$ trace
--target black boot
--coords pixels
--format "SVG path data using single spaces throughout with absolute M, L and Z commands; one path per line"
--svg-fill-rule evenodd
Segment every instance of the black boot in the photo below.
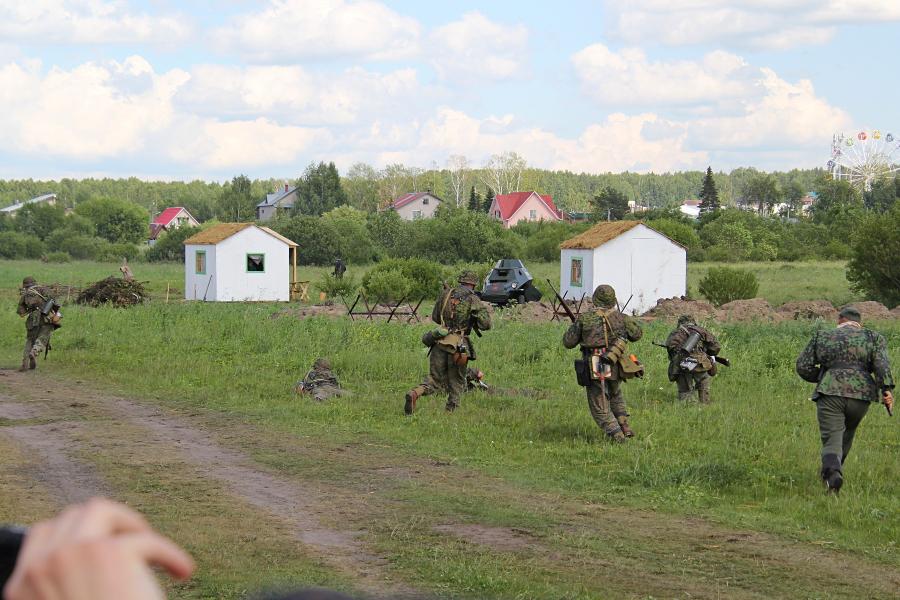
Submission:
M 835 454 L 827 454 L 822 457 L 822 466 L 821 475 L 826 487 L 827 493 L 838 494 L 842 486 L 843 481 L 840 458 Z

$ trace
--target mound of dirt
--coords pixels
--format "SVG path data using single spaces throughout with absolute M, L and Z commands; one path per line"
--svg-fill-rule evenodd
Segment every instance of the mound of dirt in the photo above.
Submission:
M 111 304 L 117 307 L 126 307 L 141 303 L 149 297 L 141 282 L 127 280 L 111 276 L 95 283 L 84 289 L 78 296 L 76 304 L 86 304 L 95 307 L 105 304 Z
M 765 299 L 759 298 L 742 300 L 736 300 L 722 305 L 717 314 L 718 320 L 723 321 L 777 321 L 783 319 L 783 316 L 779 313 L 774 312 L 770 304 Z
M 670 318 L 674 319 L 681 315 L 687 314 L 692 316 L 696 319 L 704 319 L 713 318 L 717 315 L 715 307 L 710 303 L 703 301 L 688 300 L 682 297 L 673 297 L 659 300 L 656 306 L 646 313 L 644 316 L 660 318 Z
M 859 311 L 862 317 L 863 321 L 871 319 L 889 319 L 893 317 L 892 311 L 882 304 L 874 301 L 864 301 L 862 302 L 856 302 L 846 305 L 854 308 Z
M 792 319 L 796 320 L 821 318 L 830 321 L 836 320 L 838 312 L 831 303 L 825 300 L 817 300 L 815 301 L 801 301 L 789 302 L 777 308 L 777 312 L 782 315 L 784 319 Z
M 895 318 L 900 318 L 900 305 L 898 305 L 898 306 L 891 310 L 890 312 L 894 319 Z

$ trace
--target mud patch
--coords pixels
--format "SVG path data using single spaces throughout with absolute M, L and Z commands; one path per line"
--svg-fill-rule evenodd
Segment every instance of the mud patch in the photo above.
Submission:
M 783 317 L 778 313 L 774 312 L 770 304 L 765 300 L 761 298 L 754 298 L 745 300 L 736 300 L 722 305 L 719 310 L 717 316 L 719 321 L 780 321 Z
M 285 308 L 274 313 L 269 317 L 273 319 L 289 317 L 288 318 L 304 319 L 315 317 L 339 318 L 347 316 L 347 309 L 343 305 L 337 304 L 330 305 L 315 305 Z
M 496 550 L 505 551 L 515 551 L 536 547 L 536 538 L 527 530 L 491 526 L 476 524 L 448 524 L 433 527 L 434 530 L 440 533 L 449 534 L 470 543 L 489 547 Z
M 22 403 L 12 402 L 8 396 L 0 394 L 0 419 L 4 419 L 12 421 L 23 420 L 38 418 L 41 412 L 34 406 Z

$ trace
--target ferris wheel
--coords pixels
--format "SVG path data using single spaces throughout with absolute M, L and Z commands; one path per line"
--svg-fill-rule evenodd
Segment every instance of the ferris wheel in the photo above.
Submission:
M 837 133 L 832 136 L 831 160 L 828 161 L 827 166 L 835 180 L 847 180 L 861 191 L 870 191 L 873 183 L 900 171 L 900 140 L 892 133 L 885 133 L 877 129 L 869 131 L 860 131 L 854 134 Z

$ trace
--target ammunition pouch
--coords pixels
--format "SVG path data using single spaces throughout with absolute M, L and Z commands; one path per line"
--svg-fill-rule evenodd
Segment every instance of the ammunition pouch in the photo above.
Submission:
M 465 367 L 469 360 L 469 356 L 467 352 L 463 351 L 458 351 L 453 354 L 452 358 L 455 365 L 462 367 Z M 465 350 L 464 346 L 461 350 Z
M 624 339 L 618 337 L 606 350 L 604 357 L 605 361 L 613 365 L 620 362 L 621 359 L 625 356 L 627 345 Z
M 423 344 L 427 347 L 431 348 L 441 339 L 447 335 L 446 329 L 438 328 L 433 330 L 428 331 L 422 336 L 421 340 Z
M 586 359 L 576 359 L 574 362 L 577 383 L 581 386 L 586 387 L 590 386 L 591 382 L 591 371 L 589 361 Z
M 626 380 L 644 376 L 644 370 L 642 364 L 631 355 L 624 354 L 619 360 L 619 364 L 621 379 Z
M 435 340 L 435 345 L 448 352 L 456 352 L 459 346 L 464 343 L 463 335 L 459 333 L 453 332 Z

